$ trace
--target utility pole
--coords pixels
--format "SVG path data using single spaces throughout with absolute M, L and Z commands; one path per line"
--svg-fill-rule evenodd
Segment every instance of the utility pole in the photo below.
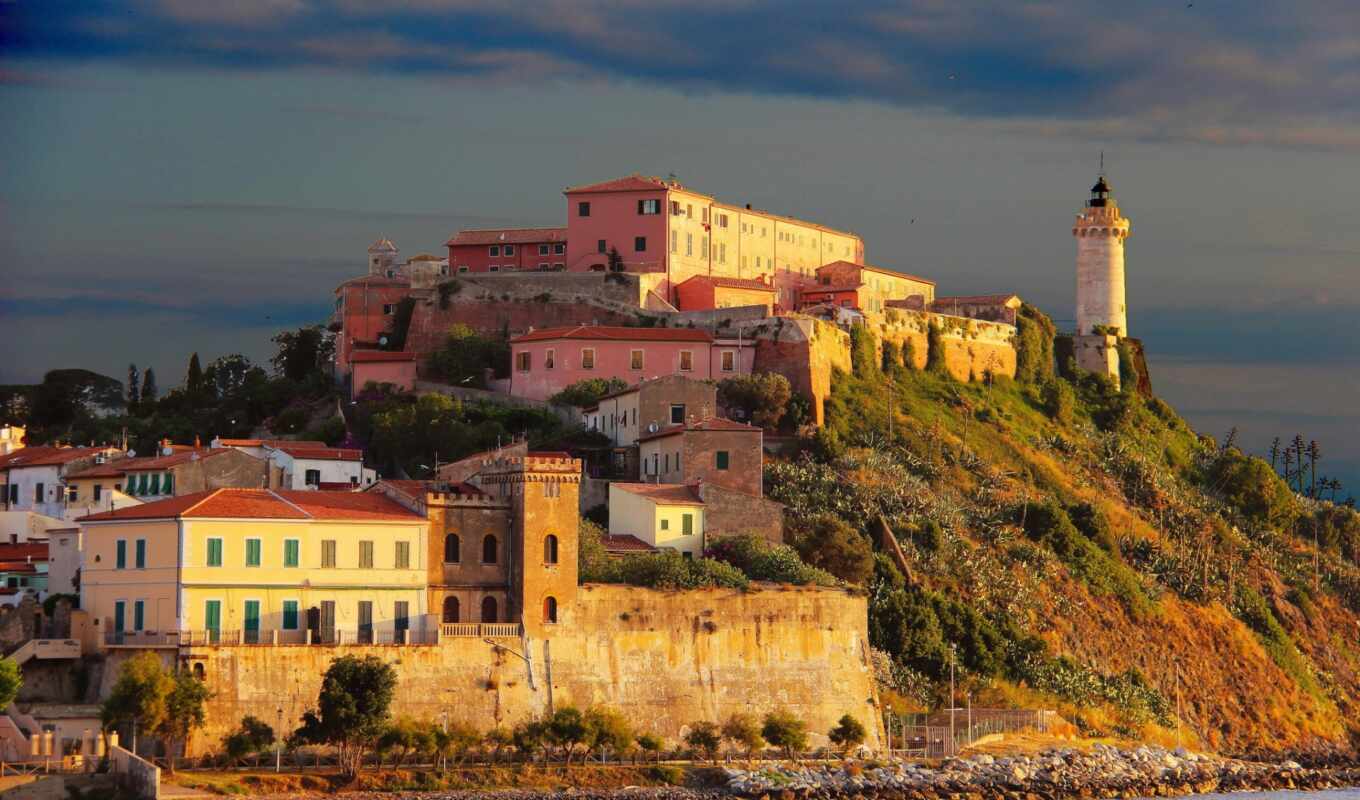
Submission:
M 951 648 L 950 677 L 950 695 L 949 699 L 950 721 L 950 755 L 955 755 L 957 750 L 955 735 L 955 658 L 954 652 Z
M 282 725 L 284 710 L 280 704 L 276 711 L 277 715 L 276 742 L 276 773 L 281 772 L 282 733 L 283 729 Z

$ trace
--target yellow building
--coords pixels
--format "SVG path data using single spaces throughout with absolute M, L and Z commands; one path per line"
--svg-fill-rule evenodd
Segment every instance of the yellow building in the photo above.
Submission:
M 609 485 L 609 535 L 614 536 L 633 536 L 653 547 L 673 549 L 691 557 L 701 557 L 704 547 L 704 504 L 690 486 L 679 484 L 624 483 L 615 481 Z
M 228 643 L 373 642 L 416 641 L 433 635 L 433 620 L 426 620 L 427 520 L 380 494 L 253 489 L 216 489 L 81 518 L 85 554 L 80 586 L 82 604 L 112 643 L 158 643 L 172 637 Z

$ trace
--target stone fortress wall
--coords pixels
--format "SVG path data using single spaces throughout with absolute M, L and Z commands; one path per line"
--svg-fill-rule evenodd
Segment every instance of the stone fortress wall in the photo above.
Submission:
M 442 644 L 425 646 L 264 646 L 196 647 L 180 652 L 180 661 L 193 670 L 200 663 L 212 693 L 205 726 L 195 737 L 191 752 L 212 752 L 247 713 L 290 732 L 316 700 L 323 675 L 331 660 L 342 655 L 375 655 L 393 666 L 399 677 L 392 714 L 436 721 L 463 721 L 482 731 L 499 725 L 507 728 L 557 707 L 603 705 L 619 710 L 641 731 L 652 731 L 675 744 L 696 720 L 722 721 L 736 711 L 760 715 L 776 708 L 788 709 L 808 723 L 812 745 L 826 744 L 826 733 L 847 712 L 867 726 L 869 747 L 881 746 L 882 731 L 869 654 L 866 598 L 838 589 L 756 585 L 747 591 L 724 589 L 665 591 L 614 585 L 585 584 L 556 629 L 527 641 L 533 676 L 522 659 L 475 636 L 445 638 Z M 99 690 L 105 697 L 130 651 L 109 651 Z M 523 651 L 519 637 L 494 640 L 516 653 Z

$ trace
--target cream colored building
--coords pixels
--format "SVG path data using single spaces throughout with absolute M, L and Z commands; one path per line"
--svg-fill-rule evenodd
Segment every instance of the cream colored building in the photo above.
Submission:
M 167 633 L 213 642 L 408 641 L 426 633 L 427 520 L 379 494 L 255 489 L 218 489 L 94 515 L 81 520 L 84 553 L 80 585 L 82 608 L 89 611 L 109 643 L 150 643 Z
M 669 548 L 691 557 L 701 557 L 704 547 L 704 505 L 692 488 L 685 485 L 612 482 L 609 487 L 609 535 L 614 536 L 631 535 L 656 548 Z

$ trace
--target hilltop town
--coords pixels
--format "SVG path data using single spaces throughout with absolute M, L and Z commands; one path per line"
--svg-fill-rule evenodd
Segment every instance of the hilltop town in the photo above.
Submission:
M 329 665 L 346 655 L 376 656 L 394 671 L 393 716 L 491 730 L 521 728 L 565 708 L 625 709 L 638 728 L 678 746 L 697 728 L 745 714 L 795 716 L 818 749 L 853 720 L 863 748 L 951 755 L 985 730 L 921 717 L 908 735 L 907 715 L 957 707 L 956 669 L 989 726 L 1011 718 L 1045 730 L 1061 713 L 1066 730 L 1244 752 L 1286 740 L 1289 747 L 1338 746 L 1355 733 L 1356 651 L 1323 633 L 1356 622 L 1360 521 L 1301 477 L 1192 432 L 1154 393 L 1141 342 L 1129 335 L 1123 244 L 1131 229 L 1102 174 L 1075 216 L 1076 330 L 1062 331 L 1009 286 L 987 295 L 938 294 L 949 276 L 919 276 L 871 263 L 872 248 L 852 232 L 716 199 L 671 180 L 636 175 L 565 189 L 566 226 L 453 231 L 445 254 L 407 257 L 385 236 L 368 247 L 365 273 L 339 283 L 327 324 L 280 336 L 276 370 L 294 394 L 262 417 L 265 371 L 220 358 L 159 401 L 128 379 L 127 414 L 154 425 L 161 402 L 222 428 L 157 434 L 153 453 L 114 443 L 28 442 L 17 424 L 2 433 L 1 642 L 24 682 L 0 726 L 0 754 L 5 760 L 103 756 L 130 727 L 100 712 L 124 672 L 144 654 L 206 686 L 205 717 L 180 742 L 184 755 L 215 753 L 248 716 L 292 733 L 315 708 Z M 1187 672 L 1179 644 L 1193 637 L 1242 663 L 1238 676 Z M 1308 523 L 1332 531 L 1312 544 L 1313 570 L 1292 537 Z M 174 742 L 145 742 L 143 756 L 174 756 Z M 1249 694 L 1260 714 L 1240 710 Z

